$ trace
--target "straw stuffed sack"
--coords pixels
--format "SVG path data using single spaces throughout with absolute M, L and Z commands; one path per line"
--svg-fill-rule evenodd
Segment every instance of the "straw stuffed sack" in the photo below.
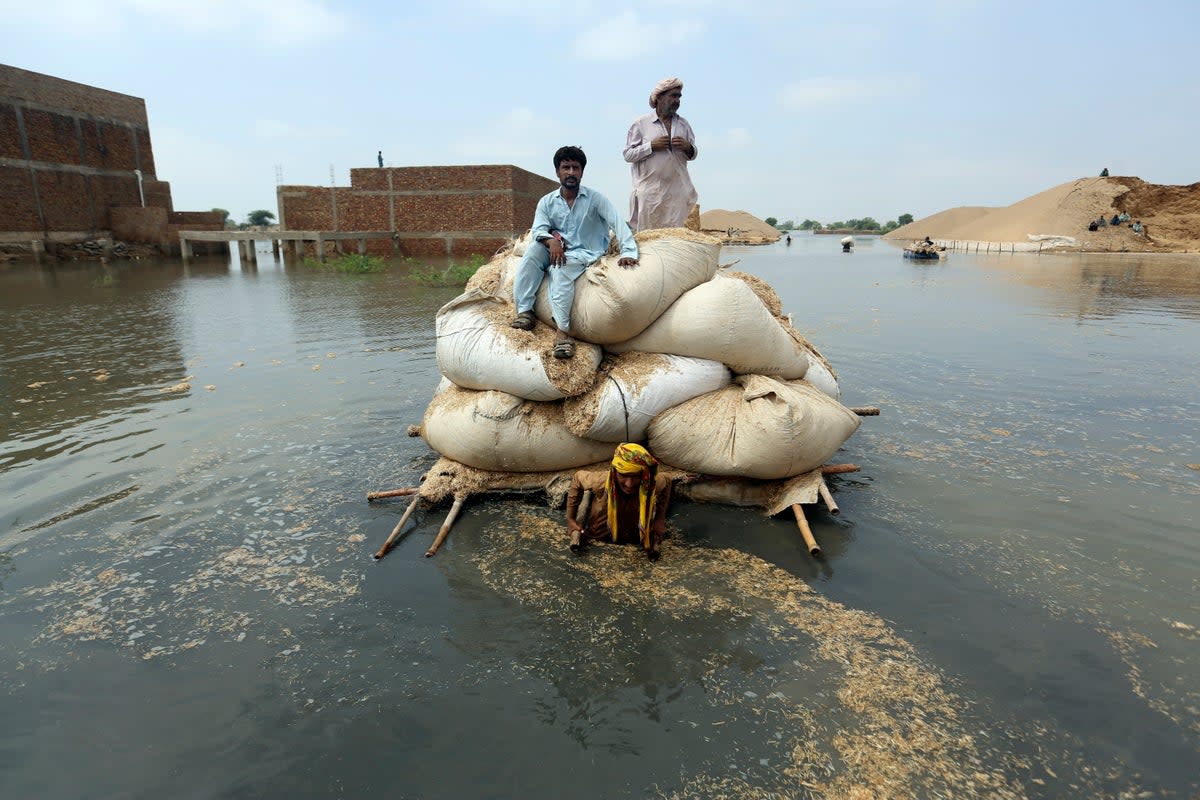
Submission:
M 603 366 L 593 387 L 588 391 L 564 401 L 565 420 L 570 430 L 579 436 L 612 443 L 643 441 L 650 421 L 660 412 L 700 395 L 728 385 L 731 379 L 730 371 L 720 362 L 665 354 L 632 352 L 609 357 L 612 362 Z
M 500 390 L 528 400 L 550 401 L 585 392 L 592 386 L 602 354 L 598 346 L 579 341 L 575 357 L 569 360 L 555 359 L 552 355 L 554 333 L 549 327 L 540 326 L 532 332 L 515 330 L 508 323 L 516 311 L 510 303 L 474 287 L 442 307 L 436 315 L 436 354 L 440 372 L 460 387 L 479 390 Z
M 611 458 L 613 445 L 576 437 L 565 427 L 561 402 L 533 402 L 500 391 L 475 391 L 454 386 L 439 390 L 427 408 L 419 432 L 429 446 L 447 458 L 479 469 L 510 472 L 538 472 L 578 468 Z
M 803 378 L 809 366 L 808 352 L 787 330 L 746 282 L 718 274 L 710 280 L 688 291 L 677 300 L 644 332 L 630 340 L 609 345 L 607 349 L 613 352 L 635 351 L 668 353 L 722 362 L 737 374 L 772 375 L 787 379 Z
M 672 229 L 655 237 L 638 236 L 639 262 L 635 268 L 618 267 L 619 256 L 606 256 L 588 268 L 576 282 L 571 315 L 571 333 L 578 338 L 598 344 L 606 344 L 630 339 L 648 327 L 684 292 L 712 278 L 719 268 L 720 242 L 714 238 L 680 229 Z M 548 282 L 543 281 L 536 298 L 534 311 L 537 317 L 548 325 L 553 324 L 548 297 Z M 511 278 L 507 294 L 511 298 Z
M 826 462 L 860 425 L 859 416 L 804 380 L 786 381 L 759 375 L 741 375 L 729 386 L 698 397 L 660 413 L 648 428 L 648 448 L 661 460 L 683 470 L 707 474 L 765 479 L 785 478 L 813 470 Z

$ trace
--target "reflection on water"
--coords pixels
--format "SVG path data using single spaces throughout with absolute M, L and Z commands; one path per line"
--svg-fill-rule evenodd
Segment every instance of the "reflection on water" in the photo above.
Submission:
M 219 261 L 3 266 L 0 282 L 4 438 L 0 453 L 0 691 L 0 792 L 10 797 L 389 795 L 408 797 L 1072 796 L 1197 792 L 1200 691 L 1197 527 L 1200 309 L 1200 259 L 1181 256 L 952 256 L 936 264 L 906 263 L 889 243 L 866 238 L 848 255 L 827 237 L 795 236 L 791 246 L 729 249 L 722 258 L 772 282 L 795 321 L 839 369 L 846 404 L 883 406 L 838 455 L 864 469 L 836 482 L 842 517 L 811 513 L 827 561 L 810 561 L 791 522 L 739 509 L 676 504 L 665 559 L 652 567 L 625 548 L 598 548 L 579 560 L 561 548 L 557 513 L 534 502 L 474 498 L 436 560 L 421 558 L 446 509 L 419 510 L 416 527 L 384 562 L 370 561 L 404 506 L 364 503 L 365 491 L 411 484 L 435 457 L 405 429 L 420 419 L 437 378 L 432 315 L 456 290 L 413 287 L 399 262 L 384 274 L 349 276 L 278 262 L 262 251 L 255 266 Z

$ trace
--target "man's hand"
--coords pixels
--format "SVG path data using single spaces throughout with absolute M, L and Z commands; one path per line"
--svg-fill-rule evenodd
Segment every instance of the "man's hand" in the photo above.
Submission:
M 543 244 L 548 248 L 550 256 L 550 264 L 553 266 L 559 266 L 565 263 L 565 251 L 562 242 L 557 238 L 550 238 L 543 241 Z
M 673 137 L 671 140 L 671 148 L 677 150 L 683 151 L 690 159 L 694 154 L 694 146 L 683 137 Z
M 656 152 L 669 149 L 671 146 L 672 141 L 670 137 L 664 135 L 651 140 L 651 147 L 653 152 Z
M 638 266 L 638 259 L 629 257 L 623 257 L 619 259 L 618 264 L 619 266 L 627 268 L 632 268 Z

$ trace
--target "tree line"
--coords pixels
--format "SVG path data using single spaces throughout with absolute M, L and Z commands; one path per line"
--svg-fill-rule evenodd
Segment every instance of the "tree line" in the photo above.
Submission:
M 275 216 L 273 212 L 263 209 L 255 210 L 248 213 L 245 221 L 240 223 L 232 221 L 228 210 L 220 208 L 212 208 L 211 211 L 221 215 L 223 227 L 227 229 L 245 229 L 251 227 L 266 227 L 274 222 Z
M 882 224 L 871 217 L 858 218 L 826 223 L 810 219 L 806 219 L 797 226 L 793 220 L 787 220 L 780 222 L 774 217 L 767 217 L 764 222 L 782 231 L 801 230 L 805 231 L 838 230 L 848 229 L 853 230 L 886 233 L 904 225 L 910 224 L 914 219 L 911 213 L 900 214 L 896 220 L 891 220 Z

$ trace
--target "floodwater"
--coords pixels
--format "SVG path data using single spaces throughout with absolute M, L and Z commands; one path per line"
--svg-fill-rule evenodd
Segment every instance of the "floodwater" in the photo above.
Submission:
M 809 559 L 793 520 L 746 509 L 675 502 L 662 561 L 651 565 L 630 548 L 599 547 L 578 558 L 566 550 L 561 514 L 538 497 L 472 498 L 437 557 L 422 558 L 448 509 L 421 510 L 389 557 L 371 561 L 407 502 L 366 503 L 366 491 L 412 485 L 436 457 L 405 429 L 420 420 L 437 380 L 432 316 L 457 290 L 413 287 L 402 263 L 379 275 L 351 276 L 278 263 L 261 251 L 254 266 L 221 260 L 0 266 L 0 513 L 0 796 L 49 798 L 232 797 L 552 798 L 681 797 L 1188 797 L 1200 792 L 1200 550 L 1196 509 L 1200 506 L 1200 260 L 1193 256 L 952 254 L 941 263 L 905 262 L 893 245 L 867 238 L 843 255 L 835 237 L 795 236 L 792 245 L 725 249 L 722 259 L 773 284 L 798 326 L 839 369 L 845 404 L 881 406 L 835 458 L 863 467 L 832 482 L 842 515 L 808 512 L 825 560 Z

